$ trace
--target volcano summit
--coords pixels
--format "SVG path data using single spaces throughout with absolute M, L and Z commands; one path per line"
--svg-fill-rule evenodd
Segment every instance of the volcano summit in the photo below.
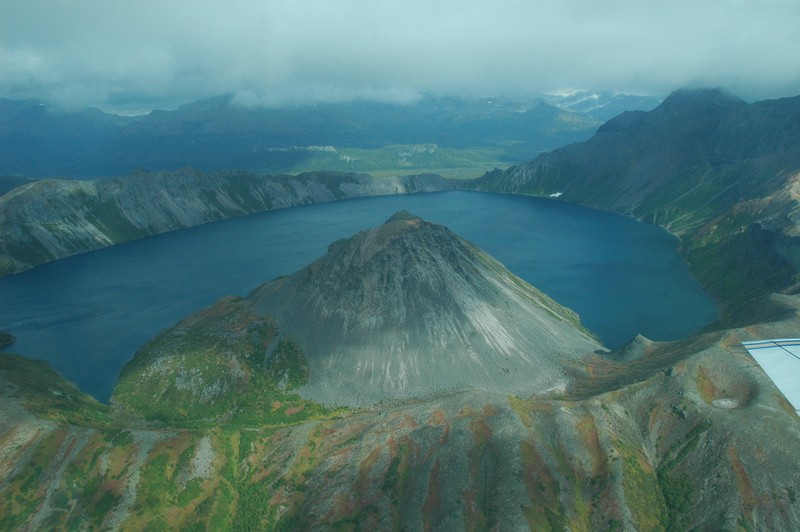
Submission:
M 534 392 L 565 385 L 563 367 L 600 346 L 580 325 L 577 316 L 505 269 L 501 264 L 443 226 L 430 223 L 406 212 L 398 212 L 383 225 L 330 245 L 328 254 L 297 273 L 262 285 L 249 296 L 256 313 L 275 317 L 280 330 L 294 338 L 309 358 L 310 380 L 304 391 L 305 396 L 325 403 L 346 404 L 367 404 L 389 399 L 402 399 L 454 389 L 479 388 L 510 392 Z
M 577 315 L 509 272 L 504 266 L 445 227 L 427 222 L 406 212 L 399 212 L 380 226 L 332 244 L 326 255 L 294 274 L 262 284 L 245 299 L 226 298 L 166 331 L 139 351 L 122 374 L 113 399 L 119 404 L 141 403 L 139 410 L 147 413 L 154 402 L 186 402 L 186 412 L 196 411 L 200 416 L 228 415 L 230 411 L 212 412 L 224 398 L 264 395 L 253 387 L 267 375 L 278 386 L 282 378 L 304 398 L 327 405 L 364 406 L 468 389 L 529 394 L 563 389 L 568 383 L 567 370 L 575 367 L 577 359 L 601 346 L 580 324 Z M 211 410 L 193 408 L 204 402 Z M 224 345 L 211 350 L 197 346 Z M 131 392 L 142 400 L 130 401 Z

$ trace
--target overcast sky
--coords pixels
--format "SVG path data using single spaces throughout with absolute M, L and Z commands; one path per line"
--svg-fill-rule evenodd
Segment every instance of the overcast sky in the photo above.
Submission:
M 749 100 L 800 94 L 800 0 L 402 0 L 93 0 L 0 0 L 0 98 L 39 97 L 64 105 L 136 110 L 165 109 L 218 94 L 235 93 L 240 102 L 279 105 L 287 102 L 336 101 L 355 99 L 411 101 L 420 93 L 484 96 L 517 96 L 571 89 L 609 89 L 637 93 L 663 94 L 685 86 L 724 87 Z

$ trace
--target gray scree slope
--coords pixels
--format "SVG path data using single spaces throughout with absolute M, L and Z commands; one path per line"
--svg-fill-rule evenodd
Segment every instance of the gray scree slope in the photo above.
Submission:
M 326 403 L 361 405 L 458 389 L 474 388 L 508 392 L 533 393 L 561 389 L 568 383 L 564 369 L 574 364 L 579 357 L 601 347 L 580 325 L 578 317 L 508 271 L 504 266 L 443 226 L 433 224 L 401 211 L 381 226 L 331 244 L 326 255 L 295 274 L 262 285 L 249 296 L 258 312 L 274 316 L 282 330 L 296 339 L 307 354 L 311 370 L 309 382 L 302 395 Z

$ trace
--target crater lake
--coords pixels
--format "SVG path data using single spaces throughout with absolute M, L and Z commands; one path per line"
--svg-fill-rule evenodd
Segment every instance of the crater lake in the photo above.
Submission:
M 27 272 L 0 279 L 0 328 L 17 336 L 17 342 L 4 350 L 48 361 L 59 373 L 102 402 L 109 398 L 122 367 L 146 341 L 184 317 L 227 295 L 246 295 L 261 283 L 296 271 L 324 254 L 330 243 L 385 222 L 394 212 L 404 209 L 434 223 L 443 224 L 500 260 L 508 269 L 580 315 L 582 322 L 609 348 L 621 347 L 639 333 L 658 341 L 686 338 L 719 316 L 717 305 L 690 273 L 678 251 L 679 241 L 659 227 L 627 217 L 545 198 L 457 191 L 435 193 L 372 197 L 276 210 L 150 237 L 45 264 Z

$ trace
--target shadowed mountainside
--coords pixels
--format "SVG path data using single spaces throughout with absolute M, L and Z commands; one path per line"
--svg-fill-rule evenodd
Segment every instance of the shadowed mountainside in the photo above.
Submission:
M 139 174 L 123 178 L 93 181 L 45 180 L 22 186 L 0 197 L 0 275 L 16 273 L 53 260 L 146 236 L 272 209 L 364 196 L 450 190 L 454 185 L 439 176 L 428 175 L 376 178 L 363 174 L 320 172 L 289 176 L 267 176 L 236 172 L 205 174 L 192 170 L 183 170 L 175 173 Z
M 796 221 L 800 215 L 798 184 L 800 176 L 800 97 L 764 101 L 748 104 L 720 90 L 688 90 L 675 92 L 651 112 L 626 112 L 605 123 L 590 140 L 546 153 L 531 162 L 488 174 L 464 187 L 498 192 L 543 195 L 561 194 L 560 199 L 632 215 L 659 224 L 683 239 L 683 252 L 700 280 L 731 309 L 750 300 L 793 287 L 800 269 Z

